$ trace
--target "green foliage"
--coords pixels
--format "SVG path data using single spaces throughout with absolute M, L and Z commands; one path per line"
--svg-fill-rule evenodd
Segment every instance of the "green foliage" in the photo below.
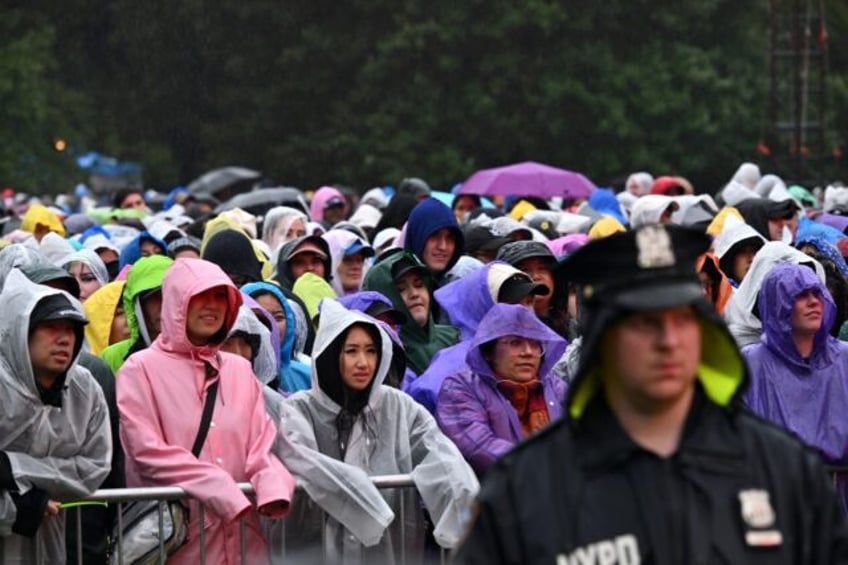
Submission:
M 642 168 L 658 174 L 683 174 L 704 190 L 718 189 L 741 161 L 753 159 L 756 144 L 767 127 L 768 3 L 727 0 L 609 0 L 605 2 L 472 0 L 462 3 L 376 0 L 288 2 L 262 0 L 214 5 L 198 0 L 111 1 L 69 0 L 60 4 L 38 2 L 24 11 L 4 11 L 0 27 L 0 95 L 11 102 L 0 110 L 6 128 L 0 154 L 0 179 L 38 178 L 35 170 L 21 165 L 22 155 L 43 164 L 45 143 L 60 124 L 77 146 L 144 163 L 147 184 L 165 189 L 186 182 L 213 167 L 235 164 L 256 168 L 281 184 L 310 188 L 331 182 L 369 188 L 415 174 L 445 189 L 480 168 L 531 159 L 584 172 L 600 184 Z M 839 124 L 847 123 L 848 59 L 841 52 L 831 57 L 832 105 Z M 831 45 L 844 36 L 848 18 L 843 1 L 830 0 Z

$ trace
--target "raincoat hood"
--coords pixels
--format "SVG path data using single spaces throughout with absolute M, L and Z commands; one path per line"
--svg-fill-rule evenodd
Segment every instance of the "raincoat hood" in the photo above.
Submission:
M 62 237 L 66 235 L 65 229 L 58 216 L 43 205 L 39 204 L 32 204 L 24 215 L 21 222 L 21 230 L 31 233 L 35 233 L 36 228 L 39 224 L 47 227 L 52 231 Z
M 86 316 L 89 320 L 89 324 L 85 328 L 85 335 L 91 354 L 99 356 L 102 351 L 110 345 L 109 340 L 117 306 L 121 301 L 122 295 L 125 285 L 125 281 L 117 281 L 106 284 L 93 293 L 92 293 L 83 305 Z
M 810 236 L 799 239 L 794 246 L 800 249 L 805 245 L 812 245 L 820 255 L 833 263 L 843 277 L 848 277 L 848 264 L 842 254 L 836 246 L 821 237 L 814 236 Z
M 456 263 L 463 252 L 464 246 L 464 237 L 453 213 L 450 208 L 435 198 L 426 198 L 413 208 L 406 226 L 405 249 L 412 252 L 423 261 L 423 255 L 427 239 L 441 229 L 448 228 L 453 232 L 456 244 L 454 252 L 446 267 L 445 272 L 449 271 Z
M 611 189 L 605 188 L 598 188 L 591 193 L 588 200 L 589 206 L 597 212 L 605 216 L 611 216 L 624 225 L 628 225 L 628 220 L 623 212 L 619 201 L 615 194 Z
M 482 319 L 474 336 L 466 357 L 467 364 L 473 372 L 485 378 L 496 379 L 493 370 L 481 352 L 481 346 L 502 337 L 514 335 L 541 342 L 544 352 L 538 374 L 540 378 L 549 374 L 566 349 L 567 342 L 538 319 L 536 315 L 523 306 L 499 303 L 494 305 Z
M 42 402 L 33 371 L 29 350 L 29 331 L 32 312 L 40 301 L 51 296 L 58 295 L 64 296 L 70 303 L 72 307 L 84 316 L 82 306 L 77 300 L 67 293 L 31 282 L 21 271 L 14 269 L 7 276 L 6 283 L 0 296 L 0 301 L 4 306 L 4 312 L 0 319 L 0 380 L 3 386 L 32 401 Z M 82 347 L 83 329 L 78 327 L 72 358 L 66 370 L 56 381 L 64 380 L 66 375 L 76 364 Z M 4 392 L 3 397 L 14 398 L 8 392 Z M 14 412 L 10 410 L 2 412 L 6 415 Z
M 319 312 L 319 305 L 323 299 L 335 299 L 337 295 L 327 281 L 311 272 L 305 273 L 296 280 L 292 289 L 293 293 L 300 298 L 306 307 L 308 316 L 310 321 L 314 321 Z
M 211 356 L 219 349 L 235 322 L 242 302 L 241 294 L 222 270 L 215 264 L 199 259 L 179 259 L 168 270 L 162 282 L 162 305 L 161 332 L 154 343 L 161 350 L 187 355 L 197 351 L 203 356 Z M 220 331 L 206 345 L 196 346 L 189 339 L 186 328 L 189 304 L 193 297 L 209 289 L 221 286 L 226 287 L 228 295 L 228 305 L 224 323 Z
M 109 283 L 109 274 L 105 264 L 100 257 L 95 251 L 88 249 L 84 249 L 76 251 L 65 257 L 61 265 L 64 268 L 68 268 L 73 263 L 79 262 L 85 264 L 89 269 L 101 286 Z
M 380 357 L 369 392 L 368 404 L 372 406 L 381 391 L 381 387 L 390 369 L 393 349 L 392 341 L 379 324 L 365 314 L 347 309 L 335 300 L 323 300 L 321 304 L 320 321 L 313 349 L 312 392 L 327 403 L 341 407 L 332 397 L 332 393 L 328 392 L 327 387 L 337 387 L 341 378 L 339 363 L 339 353 L 343 344 L 338 342 L 353 324 L 361 323 L 375 330 L 381 341 L 375 345 Z M 325 371 L 318 371 L 321 366 L 326 367 Z
M 829 333 L 836 315 L 836 307 L 831 296 L 826 287 L 813 270 L 805 266 L 789 263 L 783 263 L 776 266 L 767 273 L 762 282 L 762 286 L 759 292 L 758 307 L 763 326 L 763 341 L 773 354 L 795 369 L 806 373 L 812 367 L 824 363 L 828 342 L 831 338 Z M 793 308 L 797 297 L 807 291 L 815 291 L 821 296 L 823 311 L 821 326 L 814 336 L 813 349 L 808 363 L 801 358 L 792 336 L 792 318 Z
M 5 286 L 5 280 L 13 268 L 18 268 L 29 272 L 31 269 L 55 267 L 39 250 L 20 244 L 12 244 L 0 250 L 0 290 Z
M 141 329 L 144 323 L 143 316 L 140 318 L 140 295 L 154 289 L 161 288 L 165 274 L 174 263 L 172 259 L 162 255 L 153 255 L 148 257 L 144 257 L 134 264 L 127 277 L 123 295 L 123 303 L 130 335 L 130 343 L 136 342 L 142 335 L 149 336 L 147 328 Z M 150 341 L 146 340 L 147 345 Z
M 661 217 L 666 210 L 671 206 L 676 206 L 674 199 L 669 196 L 658 194 L 650 194 L 641 197 L 635 202 L 631 211 L 630 223 L 634 229 L 641 226 L 659 223 Z
M 120 254 L 119 263 L 121 269 L 128 265 L 133 265 L 142 258 L 141 249 L 141 243 L 144 241 L 149 241 L 155 244 L 161 248 L 163 254 L 167 252 L 167 244 L 163 241 L 157 238 L 145 231 L 140 233 L 128 243 L 125 245 Z
M 226 229 L 220 231 L 210 238 L 203 249 L 202 258 L 219 266 L 226 274 L 241 276 L 251 282 L 262 280 L 261 270 L 262 266 L 255 254 L 253 245 L 248 237 L 243 232 L 232 229 Z
M 286 320 L 286 330 L 280 345 L 280 352 L 281 362 L 285 367 L 292 358 L 295 339 L 295 331 L 296 325 L 295 316 L 286 298 L 278 286 L 272 283 L 266 282 L 257 282 L 255 283 L 250 283 L 241 287 L 241 291 L 255 299 L 257 297 L 263 294 L 270 294 L 279 301 L 285 314 Z
M 251 362 L 254 373 L 262 384 L 267 385 L 277 377 L 277 355 L 273 348 L 271 341 L 271 333 L 247 305 L 243 305 L 239 308 L 235 322 L 228 333 L 227 339 L 235 335 L 244 334 L 253 349 L 253 356 Z
M 58 266 L 63 265 L 67 257 L 76 251 L 76 250 L 70 242 L 54 232 L 48 232 L 41 240 L 39 247 L 41 252 L 49 261 Z
M 308 221 L 306 214 L 301 211 L 294 208 L 283 206 L 278 206 L 269 210 L 264 217 L 262 229 L 262 239 L 269 247 L 273 251 L 278 250 L 281 245 L 287 241 L 286 234 L 290 226 L 298 219 L 302 221 L 304 230 Z
M 323 186 L 316 191 L 313 196 L 310 203 L 310 217 L 314 222 L 324 222 L 324 210 L 327 203 L 333 199 L 339 199 L 344 205 L 344 216 L 347 217 L 348 207 L 347 201 L 338 189 L 328 186 Z

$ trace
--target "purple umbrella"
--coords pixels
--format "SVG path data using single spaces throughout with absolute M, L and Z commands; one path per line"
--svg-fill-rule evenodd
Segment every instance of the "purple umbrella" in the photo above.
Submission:
M 582 174 L 533 162 L 524 162 L 502 167 L 482 170 L 475 173 L 462 184 L 458 194 L 532 196 L 544 198 L 561 197 L 568 199 L 587 198 L 596 186 Z

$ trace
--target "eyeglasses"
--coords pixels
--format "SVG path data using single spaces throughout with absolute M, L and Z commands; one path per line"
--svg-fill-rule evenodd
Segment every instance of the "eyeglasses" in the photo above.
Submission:
M 540 357 L 544 355 L 545 351 L 542 343 L 536 340 L 513 336 L 496 339 L 497 343 L 507 349 L 510 353 L 523 355 L 527 354 L 531 356 L 536 356 Z

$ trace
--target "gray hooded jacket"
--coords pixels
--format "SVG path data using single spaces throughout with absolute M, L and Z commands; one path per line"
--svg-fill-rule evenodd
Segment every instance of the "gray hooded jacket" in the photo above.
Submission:
M 367 404 L 354 423 L 343 460 L 338 459 L 338 436 L 336 420 L 341 408 L 321 387 L 316 368 L 320 363 L 313 363 L 313 389 L 294 394 L 283 402 L 280 456 L 309 496 L 312 509 L 303 512 L 293 509 L 292 517 L 304 517 L 305 526 L 315 525 L 327 544 L 326 563 L 390 563 L 399 556 L 404 539 L 407 560 L 417 561 L 423 552 L 425 525 L 413 489 L 376 489 L 369 476 L 410 473 L 435 525 L 434 537 L 446 549 L 457 545 L 478 486 L 475 475 L 453 443 L 442 434 L 432 416 L 405 393 L 382 384 L 391 364 L 392 341 L 373 320 L 358 312 L 348 311 L 334 300 L 324 300 L 321 305 L 321 321 L 314 348 L 316 362 L 354 322 L 377 326 L 381 336 L 380 359 Z M 315 503 L 329 515 L 326 526 L 322 528 Z M 402 524 L 399 515 L 401 507 L 406 511 Z
M 107 406 L 101 389 L 87 370 L 77 365 L 80 343 L 67 373 L 61 397 L 61 408 L 43 403 L 37 388 L 29 354 L 28 331 L 31 312 L 41 299 L 61 292 L 31 282 L 15 268 L 7 276 L 0 300 L 4 306 L 0 321 L 0 449 L 6 453 L 11 464 L 12 475 L 21 495 L 33 488 L 44 490 L 51 499 L 62 501 L 74 500 L 89 494 L 99 486 L 110 471 L 112 445 Z M 65 562 L 64 512 L 44 519 L 35 535 L 30 538 L 11 533 L 18 512 L 9 492 L 0 491 L 0 561 L 4 564 L 52 564 Z M 83 310 L 76 300 L 65 294 L 79 311 Z

